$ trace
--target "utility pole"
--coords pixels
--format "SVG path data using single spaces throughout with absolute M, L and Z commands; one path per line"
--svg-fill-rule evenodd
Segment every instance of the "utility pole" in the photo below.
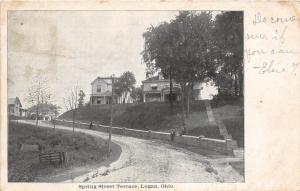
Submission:
M 114 94 L 114 73 L 111 77 L 112 83 L 112 91 L 111 96 L 110 111 L 110 124 L 109 133 L 108 148 L 108 157 L 110 157 L 111 143 L 112 128 L 113 120 L 113 102 L 114 98 L 113 100 Z

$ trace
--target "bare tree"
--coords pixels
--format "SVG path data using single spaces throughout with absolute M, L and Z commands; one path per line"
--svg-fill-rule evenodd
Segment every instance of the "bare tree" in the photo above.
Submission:
M 49 87 L 49 82 L 47 78 L 46 77 L 39 74 L 32 79 L 31 84 L 31 85 L 28 90 L 28 96 L 27 94 L 26 100 L 32 107 L 35 111 L 36 115 L 36 127 L 38 127 L 38 121 L 40 106 L 45 103 L 49 103 L 51 99 L 51 95 Z
M 64 98 L 64 105 L 66 109 L 67 110 L 72 112 L 72 119 L 73 135 L 72 133 L 73 141 L 73 145 L 75 141 L 74 135 L 75 127 L 75 123 L 76 113 L 78 109 L 79 97 L 79 90 L 78 85 L 75 85 L 74 87 L 70 89 L 66 98 Z

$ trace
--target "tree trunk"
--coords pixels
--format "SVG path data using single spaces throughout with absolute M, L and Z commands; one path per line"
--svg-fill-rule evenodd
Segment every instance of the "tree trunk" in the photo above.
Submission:
M 235 97 L 238 97 L 238 85 L 237 72 L 235 72 L 234 77 L 234 85 Z
M 39 106 L 39 98 L 38 96 L 38 100 L 36 108 L 36 127 L 38 127 L 38 120 Z
M 244 80 L 243 71 L 243 67 L 240 67 L 239 70 L 238 74 L 239 84 L 239 97 L 243 97 L 244 95 Z
M 76 109 L 73 109 L 73 111 L 72 115 L 73 113 L 72 118 L 72 129 L 73 127 L 72 132 L 72 137 L 73 145 L 74 147 L 75 139 L 74 135 L 75 133 L 75 115 Z
M 194 85 L 193 81 L 191 84 L 191 99 L 194 100 L 195 100 L 195 97 L 193 89 Z
M 172 77 L 171 68 L 170 71 L 170 92 L 169 97 L 170 101 L 169 99 L 170 103 L 170 113 L 172 116 L 174 112 L 173 109 L 173 86 Z
M 185 84 L 183 83 L 181 83 L 181 87 L 182 91 L 181 90 L 182 96 L 181 94 L 182 108 L 182 126 L 185 131 L 185 104 L 184 100 L 185 96 Z
M 186 100 L 186 118 L 189 118 L 190 108 L 190 83 L 186 88 L 186 96 L 185 94 Z

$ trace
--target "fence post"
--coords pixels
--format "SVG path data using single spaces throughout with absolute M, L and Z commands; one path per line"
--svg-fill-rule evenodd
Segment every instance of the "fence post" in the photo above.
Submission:
M 148 138 L 151 138 L 151 132 L 152 134 L 151 130 L 148 130 Z
M 233 154 L 233 143 L 232 139 L 226 139 L 226 149 L 228 154 Z

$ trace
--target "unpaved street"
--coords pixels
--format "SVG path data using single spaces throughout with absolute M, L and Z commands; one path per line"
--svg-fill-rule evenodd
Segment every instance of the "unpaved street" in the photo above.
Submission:
M 122 147 L 122 154 L 118 160 L 107 167 L 103 166 L 88 173 L 67 181 L 68 182 L 149 182 L 218 182 L 239 182 L 243 181 L 243 177 L 239 174 L 226 162 L 222 162 L 222 159 L 217 160 L 208 158 L 181 148 L 159 142 L 155 140 L 147 140 L 117 135 L 113 135 L 111 139 Z M 83 129 L 76 129 L 76 131 L 86 133 L 106 139 L 108 136 L 106 133 Z M 72 128 L 64 126 L 57 125 L 56 128 L 61 129 L 72 130 Z M 51 127 L 47 124 L 40 121 L 40 125 L 44 127 Z M 35 121 L 21 121 L 19 122 L 33 124 Z

